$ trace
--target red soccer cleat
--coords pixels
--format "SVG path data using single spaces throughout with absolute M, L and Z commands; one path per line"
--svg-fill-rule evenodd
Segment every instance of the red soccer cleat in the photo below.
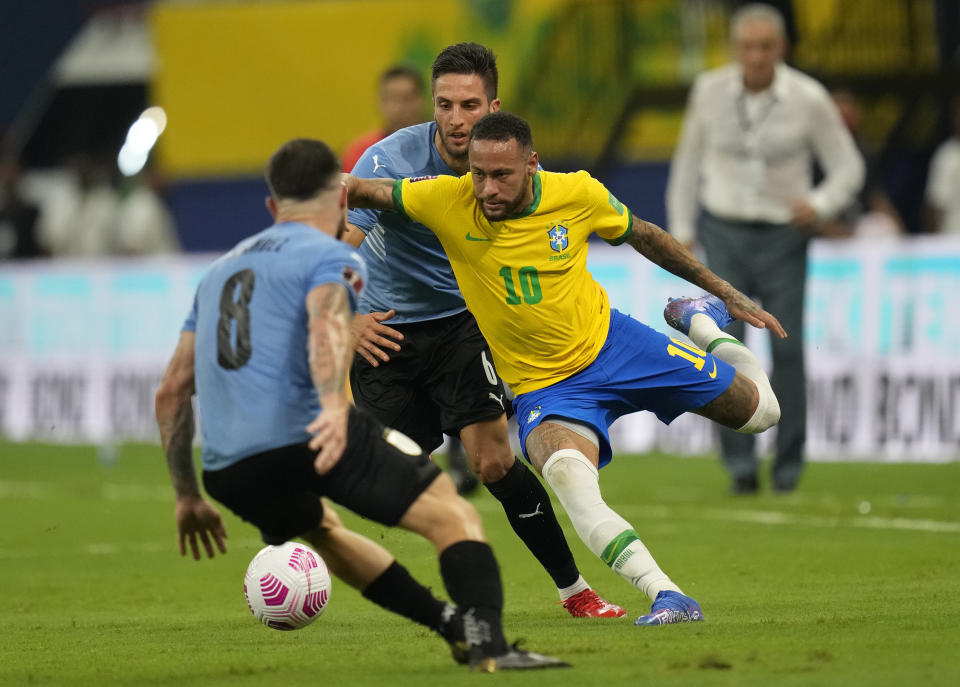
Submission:
M 604 600 L 593 589 L 586 589 L 570 597 L 560 604 L 574 617 L 618 618 L 626 615 L 626 610 L 618 605 L 612 604 Z

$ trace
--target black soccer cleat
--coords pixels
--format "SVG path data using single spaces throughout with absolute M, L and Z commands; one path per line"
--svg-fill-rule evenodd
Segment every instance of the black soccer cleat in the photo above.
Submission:
M 468 665 L 470 662 L 470 657 L 469 648 L 465 641 L 459 640 L 446 640 L 450 649 L 451 655 L 455 662 L 462 665 Z
M 478 656 L 470 660 L 470 671 L 489 673 L 505 670 L 527 670 L 571 667 L 570 664 L 556 658 L 533 652 L 521 650 L 512 645 L 502 654 L 495 656 Z
M 478 479 L 469 470 L 449 469 L 448 473 L 454 483 L 458 493 L 461 496 L 466 496 L 476 491 L 480 483 Z
M 462 665 L 468 665 L 470 661 L 469 646 L 465 639 L 463 614 L 452 604 L 447 603 L 443 610 L 437 632 L 447 643 L 450 649 L 451 655 L 455 662 Z

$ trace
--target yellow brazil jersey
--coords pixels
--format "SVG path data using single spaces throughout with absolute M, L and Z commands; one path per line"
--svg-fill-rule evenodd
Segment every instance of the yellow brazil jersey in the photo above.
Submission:
M 587 172 L 565 174 L 540 171 L 533 177 L 533 202 L 517 216 L 501 221 L 488 221 L 476 202 L 471 174 L 397 180 L 393 196 L 396 209 L 435 232 L 444 247 L 469 310 L 474 314 L 493 354 L 498 373 L 516 394 L 526 393 L 560 381 L 587 367 L 596 358 L 606 339 L 609 323 L 608 295 L 587 271 L 588 237 L 593 231 L 613 245 L 621 243 L 631 234 L 632 213 Z

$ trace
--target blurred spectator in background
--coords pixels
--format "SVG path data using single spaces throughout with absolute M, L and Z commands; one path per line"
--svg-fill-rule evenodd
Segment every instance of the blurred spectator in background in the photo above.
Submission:
M 54 257 L 98 257 L 120 255 L 146 255 L 179 252 L 181 248 L 172 216 L 162 197 L 162 177 L 151 163 L 135 176 L 129 178 L 121 194 L 112 183 L 111 166 L 89 154 L 83 153 L 72 157 L 65 175 L 57 174 L 53 182 L 48 182 L 38 224 L 40 241 Z
M 350 171 L 367 148 L 398 130 L 425 121 L 424 112 L 424 83 L 421 74 L 414 68 L 403 65 L 397 65 L 389 69 L 382 74 L 379 81 L 379 109 L 384 125 L 379 129 L 361 136 L 348 145 L 342 156 L 342 166 L 345 171 Z
M 122 196 L 118 210 L 116 239 L 114 250 L 117 254 L 130 255 L 165 254 L 179 252 L 181 248 L 173 219 L 164 199 L 164 179 L 154 164 L 148 162 L 144 169 L 131 180 L 132 184 L 126 193 Z
M 359 137 L 347 146 L 343 154 L 342 167 L 346 172 L 352 170 L 367 148 L 399 130 L 425 121 L 424 83 L 421 74 L 413 68 L 405 65 L 397 65 L 386 70 L 381 76 L 379 82 L 379 111 L 384 124 L 382 128 Z M 477 489 L 479 483 L 468 465 L 462 444 L 458 436 L 451 436 L 447 442 L 448 454 L 448 470 L 456 482 L 459 493 L 468 494 Z
M 112 254 L 115 248 L 115 230 L 119 205 L 118 195 L 112 185 L 108 166 L 94 156 L 87 153 L 80 153 L 71 158 L 66 182 L 56 186 L 45 203 L 40 217 L 39 230 L 41 240 L 54 257 L 95 257 Z
M 784 53 L 789 62 L 789 52 L 795 49 L 800 37 L 798 32 L 793 0 L 768 0 L 763 4 L 767 4 L 779 12 L 782 18 L 786 42 Z M 754 4 L 753 0 L 728 0 L 728 5 L 730 14 L 747 5 Z
M 930 213 L 929 227 L 933 232 L 960 235 L 960 95 L 956 95 L 952 102 L 952 119 L 953 135 L 937 147 L 932 159 L 927 182 L 926 199 Z
M 861 135 L 864 113 L 860 98 L 852 91 L 841 88 L 832 91 L 831 96 L 865 163 L 865 182 L 853 201 L 836 216 L 823 222 L 819 234 L 830 237 L 851 237 L 876 239 L 900 237 L 904 232 L 903 220 L 884 190 L 879 177 L 879 162 L 877 153 L 862 142 Z
M 23 197 L 20 187 L 20 170 L 18 161 L 13 156 L 3 155 L 0 158 L 0 259 L 22 259 L 40 257 L 45 255 L 37 240 L 36 232 L 39 209 Z
M 783 18 L 773 7 L 758 3 L 741 7 L 731 16 L 731 39 L 735 63 L 701 74 L 693 84 L 681 135 L 673 160 L 667 191 L 668 224 L 678 240 L 692 247 L 696 236 L 704 248 L 708 267 L 741 291 L 760 300 L 764 308 L 776 316 L 788 332 L 788 339 L 770 338 L 774 369 L 771 380 L 782 409 L 772 470 L 772 487 L 779 492 L 793 490 L 802 472 L 806 427 L 806 396 L 802 330 L 808 242 L 820 221 L 835 215 L 852 201 L 864 178 L 864 164 L 826 89 L 812 78 L 783 63 L 786 42 Z M 721 430 L 722 455 L 733 480 L 731 493 L 753 493 L 758 487 L 754 436 Z M 813 156 L 825 172 L 822 182 L 813 188 Z M 736 321 L 727 330 L 741 341 L 744 336 L 743 321 Z

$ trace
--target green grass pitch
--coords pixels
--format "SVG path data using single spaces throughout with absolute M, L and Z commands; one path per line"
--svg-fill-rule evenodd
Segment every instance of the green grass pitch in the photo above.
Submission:
M 0 684 L 25 685 L 454 685 L 484 681 L 507 685 L 925 685 L 960 685 L 960 464 L 811 464 L 797 494 L 729 498 L 724 474 L 716 459 L 680 459 L 663 456 L 618 456 L 600 475 L 606 500 L 634 525 L 663 568 L 702 605 L 707 622 L 657 628 L 634 628 L 632 619 L 646 610 L 649 602 L 586 551 L 562 513 L 561 520 L 584 575 L 602 595 L 629 608 L 628 619 L 573 620 L 560 608 L 550 580 L 514 536 L 496 502 L 485 492 L 473 497 L 499 559 L 505 586 L 505 623 L 509 639 L 523 638 L 528 648 L 560 656 L 575 665 L 571 670 L 485 676 L 470 674 L 450 660 L 444 645 L 427 631 L 366 602 L 358 593 L 335 580 L 331 603 L 322 619 L 301 632 L 281 633 L 264 628 L 249 615 L 241 592 L 246 563 L 261 546 L 254 529 L 226 513 L 229 554 L 196 562 L 176 554 L 172 491 L 158 447 L 122 446 L 114 465 L 102 465 L 95 449 L 0 443 Z M 348 522 L 390 549 L 420 579 L 443 594 L 433 549 L 417 537 L 347 516 Z

